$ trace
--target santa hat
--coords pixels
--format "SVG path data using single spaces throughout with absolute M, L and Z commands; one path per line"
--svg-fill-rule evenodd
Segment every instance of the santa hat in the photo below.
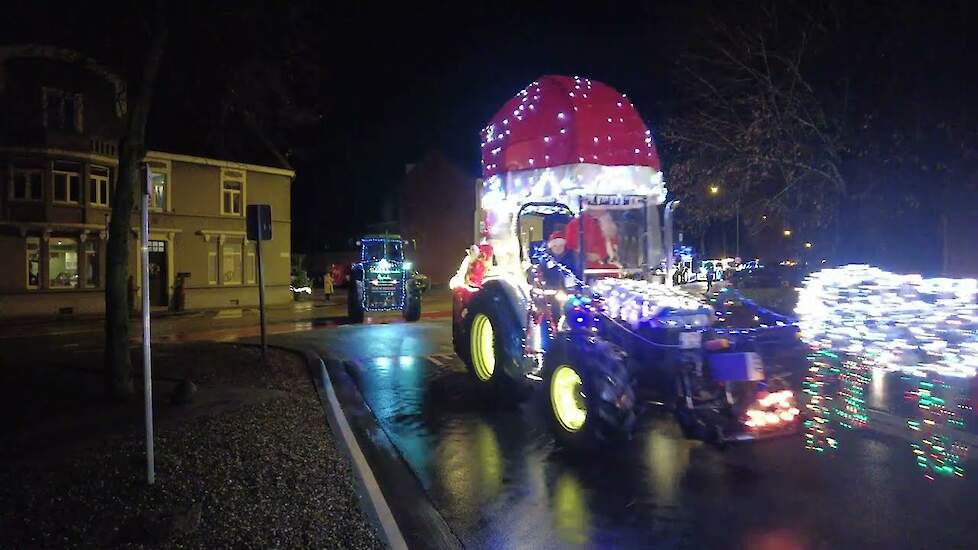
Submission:
M 478 246 L 479 252 L 487 257 L 492 257 L 494 252 L 492 246 L 488 244 L 480 244 Z
M 566 245 L 567 241 L 564 232 L 560 230 L 558 230 L 551 233 L 548 239 L 548 244 L 562 244 Z

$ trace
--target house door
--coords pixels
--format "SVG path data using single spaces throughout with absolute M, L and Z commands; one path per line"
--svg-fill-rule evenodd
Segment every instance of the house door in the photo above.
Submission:
M 166 241 L 150 240 L 148 250 L 149 288 L 149 295 L 151 306 L 168 306 L 167 263 L 167 258 Z

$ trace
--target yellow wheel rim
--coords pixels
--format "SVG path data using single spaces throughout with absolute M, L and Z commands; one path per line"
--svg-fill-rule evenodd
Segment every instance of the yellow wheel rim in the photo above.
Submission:
M 587 410 L 582 390 L 582 380 L 578 373 L 568 365 L 560 365 L 553 373 L 550 386 L 550 398 L 554 414 L 559 424 L 569 432 L 577 432 L 584 426 L 587 414 Z
M 492 376 L 495 368 L 494 337 L 493 327 L 489 318 L 485 314 L 479 313 L 473 318 L 470 337 L 470 345 L 474 370 L 477 377 L 483 381 L 488 381 Z

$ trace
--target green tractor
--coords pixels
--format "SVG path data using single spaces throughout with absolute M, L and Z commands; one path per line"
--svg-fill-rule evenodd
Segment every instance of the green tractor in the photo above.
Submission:
M 419 320 L 421 313 L 421 298 L 423 287 L 423 277 L 415 272 L 411 261 L 405 260 L 404 249 L 409 243 L 396 234 L 365 235 L 357 242 L 360 249 L 360 261 L 353 264 L 348 292 L 348 316 L 351 323 L 362 323 L 366 312 L 401 311 L 405 321 L 412 322 Z

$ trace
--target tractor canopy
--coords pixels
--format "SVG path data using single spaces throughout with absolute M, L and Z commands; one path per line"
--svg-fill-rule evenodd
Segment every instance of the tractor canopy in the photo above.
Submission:
M 641 196 L 658 205 L 664 201 L 666 192 L 662 177 L 660 160 L 652 137 L 634 106 L 626 95 L 603 83 L 580 77 L 546 75 L 528 85 L 500 109 L 481 133 L 483 183 L 481 205 L 488 212 L 532 201 L 554 201 L 576 206 L 578 197 L 604 196 L 603 201 L 620 201 L 622 196 Z

